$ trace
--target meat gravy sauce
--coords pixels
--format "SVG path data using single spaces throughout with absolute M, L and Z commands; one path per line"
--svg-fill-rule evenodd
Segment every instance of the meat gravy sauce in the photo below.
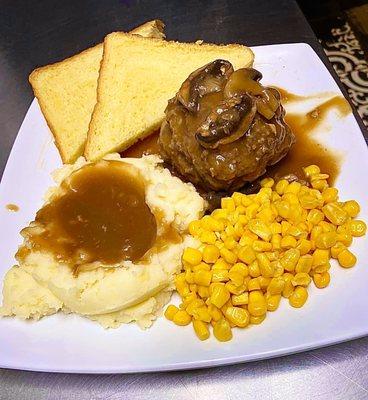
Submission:
M 124 260 L 137 261 L 150 249 L 156 240 L 157 232 L 157 226 L 155 217 L 145 201 L 145 183 L 139 172 L 134 166 L 122 162 L 106 160 L 87 165 L 76 171 L 61 184 L 62 195 L 55 198 L 39 210 L 36 216 L 34 225 L 24 229 L 22 233 L 26 236 L 33 249 L 49 251 L 61 261 L 70 262 L 76 265 L 95 262 L 100 262 L 104 264 L 114 264 Z M 26 253 L 23 247 L 18 253 L 19 258 Z

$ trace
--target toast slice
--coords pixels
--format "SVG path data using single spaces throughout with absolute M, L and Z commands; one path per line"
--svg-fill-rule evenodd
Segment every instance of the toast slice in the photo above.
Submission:
M 83 154 L 90 120 L 96 101 L 96 91 L 100 65 L 103 53 L 103 44 L 101 43 L 76 55 L 54 64 L 38 68 L 31 73 L 29 79 L 43 114 L 52 133 L 57 147 L 64 163 L 71 163 Z M 165 37 L 163 33 L 164 24 L 157 19 L 146 23 L 134 29 L 131 33 L 144 36 L 160 38 L 161 39 Z
M 85 152 L 87 160 L 96 160 L 111 152 L 124 150 L 138 140 L 147 136 L 159 127 L 164 117 L 164 111 L 169 99 L 173 97 L 189 74 L 200 67 L 216 59 L 225 59 L 231 62 L 235 69 L 252 66 L 254 56 L 252 51 L 247 47 L 238 44 L 224 45 L 173 42 L 144 38 L 120 32 L 108 34 L 104 41 L 104 49 L 97 89 L 97 101 L 90 124 Z

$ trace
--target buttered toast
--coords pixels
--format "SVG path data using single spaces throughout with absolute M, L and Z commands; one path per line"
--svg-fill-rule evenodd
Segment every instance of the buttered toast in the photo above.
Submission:
M 216 59 L 225 59 L 231 62 L 235 69 L 252 66 L 254 55 L 248 47 L 236 44 L 230 45 L 222 45 L 172 42 L 140 37 L 120 32 L 116 32 L 106 36 L 104 43 L 103 57 L 98 81 L 97 96 L 97 102 L 92 117 L 88 133 L 85 155 L 88 160 L 96 160 L 113 151 L 122 151 L 138 140 L 143 138 L 151 133 L 159 127 L 164 117 L 164 111 L 169 99 L 173 97 L 189 74 L 198 68 Z
M 88 128 L 96 101 L 96 91 L 100 65 L 103 53 L 103 45 L 99 44 L 76 55 L 57 63 L 38 68 L 31 73 L 29 80 L 47 123 L 54 137 L 55 142 L 64 163 L 73 163 L 84 151 Z M 164 24 L 158 20 L 146 23 L 134 29 L 131 33 L 160 39 L 164 38 L 163 28 Z

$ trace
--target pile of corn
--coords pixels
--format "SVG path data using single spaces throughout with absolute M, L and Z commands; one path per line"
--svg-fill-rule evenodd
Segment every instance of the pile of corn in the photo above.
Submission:
M 362 221 L 354 219 L 360 211 L 360 205 L 354 200 L 339 202 L 338 190 L 328 185 L 328 175 L 322 174 L 318 166 L 312 165 L 303 169 L 310 185 L 282 180 L 276 183 L 269 177 L 260 182 L 262 187 L 257 194 L 247 195 L 235 192 L 231 197 L 222 199 L 221 208 L 190 224 L 189 232 L 201 242 L 200 248 L 186 248 L 182 255 L 183 272 L 176 276 L 175 284 L 182 301 L 179 308 L 170 304 L 165 311 L 166 318 L 181 326 L 192 324 L 198 339 L 205 340 L 210 336 L 209 324 L 213 326 L 214 335 L 220 342 L 232 339 L 232 327 L 244 328 L 251 324 L 259 324 L 265 319 L 267 312 L 276 310 L 282 297 L 287 298 L 291 306 L 299 308 L 304 305 L 308 297 L 307 289 L 312 280 L 317 288 L 326 288 L 330 281 L 330 258 L 337 259 L 341 267 L 348 268 L 355 266 L 356 258 L 348 249 L 353 237 L 362 236 L 366 233 L 366 224 Z

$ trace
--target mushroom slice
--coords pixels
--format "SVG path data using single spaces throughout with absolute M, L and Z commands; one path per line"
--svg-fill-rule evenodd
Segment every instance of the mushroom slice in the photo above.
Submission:
M 202 147 L 214 149 L 223 144 L 234 142 L 244 135 L 250 128 L 256 113 L 256 105 L 250 96 L 245 95 L 226 100 L 218 104 L 217 108 L 213 110 L 196 132 L 195 137 Z
M 182 85 L 177 94 L 177 100 L 189 111 L 194 112 L 198 110 L 198 99 L 203 96 L 210 93 L 220 92 L 223 88 L 227 80 L 234 70 L 230 62 L 218 59 L 191 73 Z
M 246 93 L 254 95 L 261 95 L 264 89 L 262 85 L 258 81 L 262 78 L 262 74 L 258 71 L 252 68 L 243 68 L 235 71 L 229 78 L 225 86 L 224 91 L 224 97 L 229 98 Z

